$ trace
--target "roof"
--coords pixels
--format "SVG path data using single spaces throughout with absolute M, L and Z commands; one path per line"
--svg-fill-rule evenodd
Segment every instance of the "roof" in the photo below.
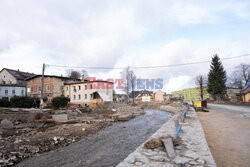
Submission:
M 10 69 L 6 68 L 4 68 L 0 71 L 3 71 L 5 69 L 7 71 L 14 77 L 18 80 L 26 80 L 28 78 L 35 76 L 35 74 L 21 71 L 17 70 Z
M 66 77 L 53 75 L 44 75 L 44 77 L 49 77 L 54 78 L 52 77 L 56 78 L 69 79 L 74 80 L 73 78 Z M 35 75 L 26 79 L 27 81 L 38 77 L 42 77 L 42 75 Z M 75 80 L 79 80 L 80 79 L 76 79 Z
M 242 88 L 242 92 L 243 91 L 250 87 L 250 81 Z
M 248 82 L 243 88 L 241 92 L 243 94 L 250 93 L 250 82 Z
M 89 83 L 100 82 L 104 82 L 114 84 L 113 82 L 107 81 L 99 81 L 101 80 L 92 81 L 84 80 L 86 81 L 75 82 L 69 83 L 65 83 L 65 85 L 79 84 L 84 83 Z
M 100 96 L 104 102 L 108 102 L 112 100 L 110 98 L 106 93 L 98 91 L 97 91 Z
M 13 84 L 9 85 L 11 84 L 6 85 L 8 84 L 0 84 L 0 87 L 27 87 L 25 86 Z

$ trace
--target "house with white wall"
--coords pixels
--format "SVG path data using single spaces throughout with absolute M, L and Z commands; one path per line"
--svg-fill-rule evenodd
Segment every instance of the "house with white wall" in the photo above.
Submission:
M 70 98 L 70 103 L 75 104 L 79 104 L 83 106 L 89 105 L 90 104 L 90 100 L 94 98 L 94 94 L 99 92 L 99 94 L 106 97 L 104 100 L 113 101 L 113 89 L 114 85 L 113 82 L 105 81 L 82 81 L 78 82 L 70 83 L 65 83 L 64 86 L 64 96 Z

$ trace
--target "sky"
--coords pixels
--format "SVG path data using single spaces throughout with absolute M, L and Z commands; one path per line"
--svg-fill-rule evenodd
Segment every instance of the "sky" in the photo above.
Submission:
M 41 74 L 43 63 L 47 64 L 44 74 L 66 75 L 66 70 L 72 67 L 62 68 L 54 67 L 48 65 L 56 65 L 86 67 L 127 67 L 167 65 L 205 61 L 209 61 L 214 54 L 218 54 L 222 58 L 232 57 L 250 53 L 250 0 L 244 0 L 177 0 L 98 0 L 73 0 L 69 1 L 63 0 L 0 0 L 0 68 L 8 68 Z M 173 91 L 195 86 L 195 76 L 200 74 L 207 75 L 209 68 L 209 63 L 167 68 L 147 69 L 134 69 L 137 78 L 150 79 L 163 78 L 163 90 L 169 93 Z M 86 69 L 90 76 L 100 78 L 121 78 L 121 69 Z M 229 60 L 224 60 L 223 65 L 228 75 L 232 72 L 237 64 L 250 62 L 250 56 Z

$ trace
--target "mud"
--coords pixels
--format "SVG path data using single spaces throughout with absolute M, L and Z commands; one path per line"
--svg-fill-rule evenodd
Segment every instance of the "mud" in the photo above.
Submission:
M 153 110 L 145 109 L 146 114 L 137 117 L 129 121 L 125 122 L 118 122 L 91 136 L 65 147 L 46 153 L 42 154 L 37 157 L 33 157 L 26 160 L 16 165 L 20 167 L 25 165 L 25 167 L 30 166 L 44 167 L 51 166 L 87 166 L 89 167 L 94 166 L 96 167 L 101 166 L 115 166 L 125 158 L 132 152 L 142 143 L 147 139 L 165 123 L 167 122 L 171 115 L 167 112 L 157 110 Z

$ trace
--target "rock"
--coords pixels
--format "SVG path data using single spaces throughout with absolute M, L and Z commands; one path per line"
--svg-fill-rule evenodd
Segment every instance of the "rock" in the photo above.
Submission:
M 13 129 L 13 123 L 10 121 L 6 119 L 5 119 L 1 121 L 1 127 L 4 129 Z
M 136 157 L 136 160 L 142 162 L 146 164 L 150 162 L 148 158 L 147 160 L 147 158 L 143 156 L 138 156 L 140 157 Z
M 184 157 L 177 156 L 173 161 L 174 163 L 178 164 L 183 165 L 190 162 L 191 160 L 191 159 Z
M 56 122 L 67 122 L 68 120 L 68 114 L 61 114 L 59 115 L 52 115 L 53 120 Z
M 2 164 L 6 161 L 4 161 L 0 159 L 0 164 Z
M 85 131 L 87 129 L 83 128 L 82 127 L 82 131 Z
M 157 148 L 163 146 L 162 141 L 159 139 L 154 138 L 148 141 L 144 144 L 144 147 L 148 149 L 152 149 Z
M 134 164 L 136 160 L 134 156 L 128 156 L 125 160 L 125 162 L 132 164 Z

